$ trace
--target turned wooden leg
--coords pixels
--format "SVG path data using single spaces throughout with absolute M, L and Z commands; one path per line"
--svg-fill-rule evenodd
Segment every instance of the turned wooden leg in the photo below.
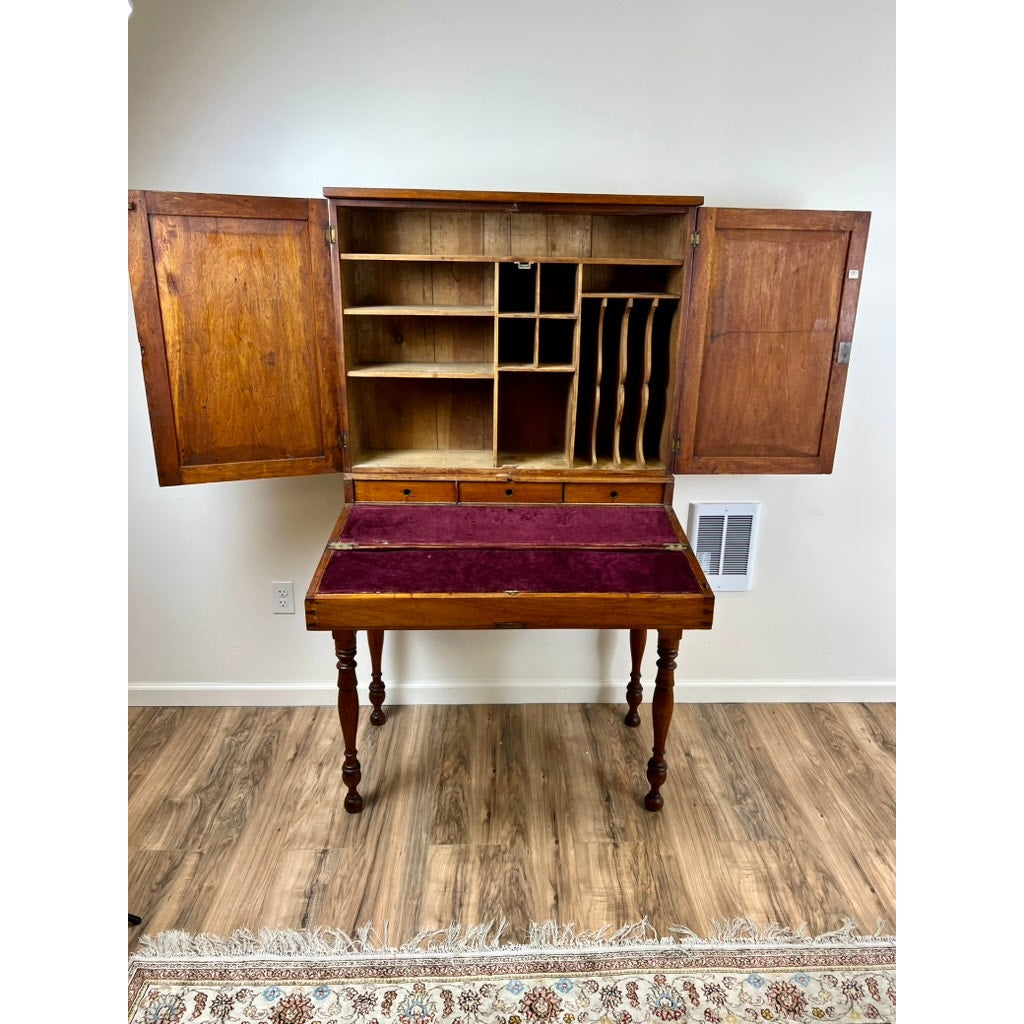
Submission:
M 361 779 L 361 767 L 357 757 L 356 745 L 359 710 L 356 671 L 356 632 L 349 630 L 333 631 L 338 671 L 338 710 L 345 748 L 345 758 L 342 772 L 343 780 L 349 791 L 344 801 L 345 810 L 355 814 L 362 809 L 363 801 L 356 788 Z
M 642 700 L 641 669 L 642 658 L 645 650 L 647 635 L 647 629 L 630 629 L 630 638 L 631 668 L 630 680 L 626 688 L 626 698 L 629 708 L 624 720 L 626 726 L 639 727 L 640 719 L 637 709 Z
M 382 681 L 381 672 L 381 660 L 384 636 L 384 630 L 367 630 L 371 661 L 371 682 L 369 688 L 369 696 L 373 709 L 370 716 L 370 723 L 378 727 L 386 722 L 386 716 L 381 707 L 385 698 L 385 687 Z
M 667 776 L 667 763 L 664 756 L 667 737 L 673 709 L 674 673 L 682 629 L 658 629 L 658 669 L 652 703 L 653 725 L 653 755 L 647 765 L 647 776 L 651 789 L 644 799 L 645 808 L 651 811 L 661 810 L 663 799 L 659 791 Z

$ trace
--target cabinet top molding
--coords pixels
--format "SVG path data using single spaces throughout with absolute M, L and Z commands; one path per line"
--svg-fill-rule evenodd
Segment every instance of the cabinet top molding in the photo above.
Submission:
M 604 194 L 416 189 L 386 189 L 327 187 L 322 192 L 327 198 L 360 203 L 384 202 L 389 204 L 404 203 L 444 203 L 493 204 L 521 209 L 525 207 L 552 206 L 628 207 L 674 208 L 700 206 L 704 205 L 704 196 L 690 196 Z

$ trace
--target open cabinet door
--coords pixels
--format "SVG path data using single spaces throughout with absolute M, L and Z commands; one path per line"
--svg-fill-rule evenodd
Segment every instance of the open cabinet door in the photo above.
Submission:
M 160 485 L 339 472 L 343 470 L 344 425 L 337 337 L 331 297 L 330 249 L 326 243 L 327 206 L 320 200 L 130 191 L 129 196 L 129 269 Z
M 689 310 L 685 326 L 682 399 L 679 408 L 677 473 L 828 473 L 832 470 L 870 216 L 860 212 L 706 209 L 699 210 Z

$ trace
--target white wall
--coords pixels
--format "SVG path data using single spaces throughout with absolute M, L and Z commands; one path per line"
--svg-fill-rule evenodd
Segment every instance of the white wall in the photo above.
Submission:
M 684 524 L 689 500 L 760 500 L 763 516 L 754 590 L 718 596 L 713 630 L 685 633 L 676 685 L 681 699 L 733 699 L 744 696 L 891 697 L 895 670 L 896 541 L 889 529 L 899 455 L 896 449 L 894 102 L 897 5 L 881 0 L 849 6 L 815 0 L 683 2 L 584 0 L 526 0 L 498 5 L 478 0 L 274 3 L 269 0 L 134 0 L 129 26 L 129 187 L 316 197 L 324 186 L 358 186 L 702 194 L 708 205 L 871 210 L 872 221 L 835 469 L 828 477 L 677 477 L 675 506 Z M 343 499 L 336 476 L 158 488 L 126 274 L 123 350 L 129 397 L 129 684 L 133 702 L 329 700 L 335 680 L 330 634 L 306 632 L 301 614 L 275 617 L 270 609 L 270 580 L 290 578 L 303 593 Z M 628 645 L 620 633 L 394 633 L 386 645 L 384 667 L 393 700 L 619 699 L 628 671 Z M 644 666 L 653 675 L 653 638 Z

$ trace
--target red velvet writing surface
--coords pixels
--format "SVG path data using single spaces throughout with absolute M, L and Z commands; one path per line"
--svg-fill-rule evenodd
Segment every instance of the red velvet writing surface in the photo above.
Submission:
M 569 547 L 522 549 L 472 547 L 468 548 L 410 548 L 399 550 L 344 550 L 334 552 L 318 590 L 322 594 L 391 593 L 499 593 L 510 590 L 533 593 L 697 593 L 701 591 L 683 552 L 660 549 L 578 549 Z
M 569 505 L 526 505 L 508 506 L 369 504 L 357 503 L 352 510 L 339 539 L 358 544 L 438 544 L 496 546 L 507 544 L 542 545 L 562 544 L 621 546 L 659 545 L 679 541 L 663 506 Z

